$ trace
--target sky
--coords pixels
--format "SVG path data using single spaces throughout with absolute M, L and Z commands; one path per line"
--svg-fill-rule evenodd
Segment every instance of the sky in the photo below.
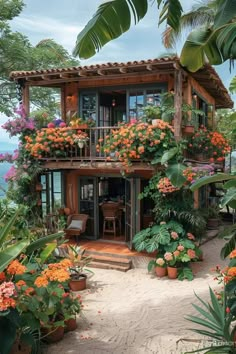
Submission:
M 24 0 L 25 7 L 21 14 L 10 22 L 13 31 L 18 31 L 27 36 L 32 44 L 35 45 L 40 41 L 47 38 L 53 39 L 64 47 L 71 53 L 74 47 L 78 33 L 81 31 L 103 1 L 98 0 Z M 153 0 L 154 4 L 149 11 L 146 17 L 129 31 L 119 38 L 109 43 L 98 53 L 93 57 L 87 60 L 80 60 L 81 65 L 88 65 L 96 63 L 117 62 L 125 62 L 129 61 L 155 58 L 167 52 L 161 42 L 161 35 L 166 26 L 158 27 L 158 13 L 155 4 Z M 229 65 L 226 63 L 215 68 L 227 89 L 233 76 L 229 71 Z M 0 127 L 0 136 L 2 142 L 14 142 L 18 139 L 9 139 L 4 130 Z M 190 9 L 193 4 L 197 2 L 196 0 L 183 0 L 182 3 L 185 10 Z M 180 54 L 181 41 L 177 48 L 171 51 Z M 0 126 L 7 120 L 2 116 L 0 119 Z

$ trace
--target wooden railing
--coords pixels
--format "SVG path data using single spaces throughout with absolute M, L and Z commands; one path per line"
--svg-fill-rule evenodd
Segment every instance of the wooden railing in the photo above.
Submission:
M 48 160 L 46 161 L 55 160 L 59 160 L 64 161 L 62 160 L 93 161 L 106 161 L 109 155 L 112 162 L 116 160 L 112 155 L 108 154 L 103 153 L 101 150 L 97 151 L 97 145 L 101 145 L 99 143 L 100 139 L 103 139 L 103 144 L 106 143 L 107 137 L 111 135 L 113 129 L 118 129 L 118 127 L 90 127 L 92 128 L 83 129 L 88 135 L 88 139 L 85 143 L 81 149 L 77 143 L 63 150 L 57 149 L 59 150 L 52 151 L 46 156 L 42 157 L 42 160 Z

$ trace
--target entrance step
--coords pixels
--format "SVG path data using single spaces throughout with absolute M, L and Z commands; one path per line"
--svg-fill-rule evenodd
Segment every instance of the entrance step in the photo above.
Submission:
M 84 255 L 87 256 L 91 257 L 92 261 L 89 265 L 89 267 L 105 269 L 112 269 L 126 272 L 127 271 L 132 268 L 132 261 L 129 259 L 125 257 L 121 257 L 120 255 L 107 253 L 103 252 L 101 253 L 86 250 Z

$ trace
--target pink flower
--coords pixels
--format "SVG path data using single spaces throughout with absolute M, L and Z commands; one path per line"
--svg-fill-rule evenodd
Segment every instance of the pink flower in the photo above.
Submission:
M 65 122 L 61 122 L 59 125 L 59 127 L 66 127 L 66 123 Z
M 193 240 L 195 240 L 195 236 L 191 233 L 187 233 L 187 235 L 188 239 Z
M 168 252 L 167 251 L 164 255 L 165 260 L 168 261 L 172 261 L 173 260 L 173 256 L 172 253 Z
M 177 250 L 182 251 L 184 250 L 184 246 L 180 245 L 177 247 Z
M 13 295 L 14 295 L 15 291 L 15 287 L 13 283 L 14 282 L 3 282 L 0 286 L 0 296 L 3 296 L 8 298 Z
M 177 257 L 180 255 L 180 251 L 178 250 L 177 250 L 173 252 L 174 256 Z
M 15 167 L 13 166 L 11 166 L 11 167 L 4 176 L 3 178 L 6 180 L 4 181 L 13 180 L 16 178 L 17 171 Z
M 156 263 L 157 265 L 162 266 L 165 264 L 165 260 L 162 258 L 157 258 Z
M 51 122 L 49 123 L 48 123 L 47 127 L 50 128 L 55 128 L 55 124 Z
M 174 240 L 178 238 L 178 234 L 176 232 L 172 231 L 171 234 L 171 238 L 175 239 Z
M 187 255 L 191 258 L 190 259 L 196 258 L 196 254 L 194 250 L 190 249 L 187 251 Z

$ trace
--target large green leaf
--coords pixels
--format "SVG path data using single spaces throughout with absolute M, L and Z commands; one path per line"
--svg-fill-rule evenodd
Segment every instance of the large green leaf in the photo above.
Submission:
M 5 250 L 1 252 L 0 253 L 0 272 L 4 270 L 12 260 L 16 258 L 27 246 L 29 243 L 29 241 L 28 240 L 24 240 L 5 248 Z
M 183 172 L 186 168 L 187 167 L 179 163 L 177 164 L 173 164 L 168 166 L 166 170 L 166 174 L 167 176 L 170 180 L 173 185 L 177 187 L 181 187 L 186 181 L 185 177 L 183 176 Z
M 205 185 L 209 184 L 210 183 L 225 181 L 230 180 L 236 180 L 236 176 L 228 174 L 223 173 L 219 173 L 212 176 L 206 176 L 201 178 L 193 184 L 190 188 L 193 192 L 194 191 Z
M 30 244 L 27 248 L 26 251 L 27 254 L 29 254 L 35 251 L 35 250 L 39 250 L 48 243 L 49 243 L 54 240 L 55 240 L 64 236 L 64 232 L 60 232 L 58 233 L 52 234 L 38 239 Z
M 214 27 L 212 28 L 216 29 L 228 23 L 235 18 L 236 14 L 236 2 L 231 0 L 223 0 L 220 5 L 218 9 L 217 13 L 215 17 L 214 23 Z
M 146 15 L 148 7 L 148 0 L 111 0 L 100 5 L 92 19 L 87 24 L 83 30 L 79 33 L 73 53 L 75 55 L 85 59 L 92 56 L 103 47 L 106 43 L 118 37 L 127 31 L 128 31 L 131 25 L 131 16 L 132 14 L 135 25 L 137 23 Z
M 161 159 L 161 164 L 164 164 L 178 153 L 178 149 L 179 148 L 175 147 L 173 148 L 172 148 L 164 153 Z
M 159 25 L 165 21 L 167 22 L 167 24 L 175 30 L 178 30 L 179 26 L 179 22 L 181 15 L 183 11 L 181 4 L 179 0 L 164 0 L 166 1 L 161 0 L 157 0 L 158 4 L 158 8 L 163 2 L 163 6 L 159 16 Z
M 57 244 L 55 243 L 51 243 L 47 245 L 40 254 L 40 263 L 44 264 L 45 262 L 55 249 L 57 246 Z
M 14 224 L 19 214 L 20 210 L 19 208 L 15 213 L 10 219 L 5 226 L 1 229 L 0 234 L 0 248 L 1 246 L 9 234 L 10 230 Z
M 181 65 L 182 65 L 192 72 L 196 72 L 198 70 L 203 67 L 206 62 L 206 57 L 212 65 L 217 65 L 223 62 L 222 56 L 220 51 L 216 44 L 217 34 L 213 32 L 209 27 L 205 29 L 198 29 L 191 32 L 188 37 L 182 49 L 180 59 Z
M 222 207 L 226 206 L 227 204 L 228 206 L 231 201 L 235 201 L 236 199 L 236 188 L 230 188 L 226 193 L 222 199 L 221 198 L 221 203 Z

